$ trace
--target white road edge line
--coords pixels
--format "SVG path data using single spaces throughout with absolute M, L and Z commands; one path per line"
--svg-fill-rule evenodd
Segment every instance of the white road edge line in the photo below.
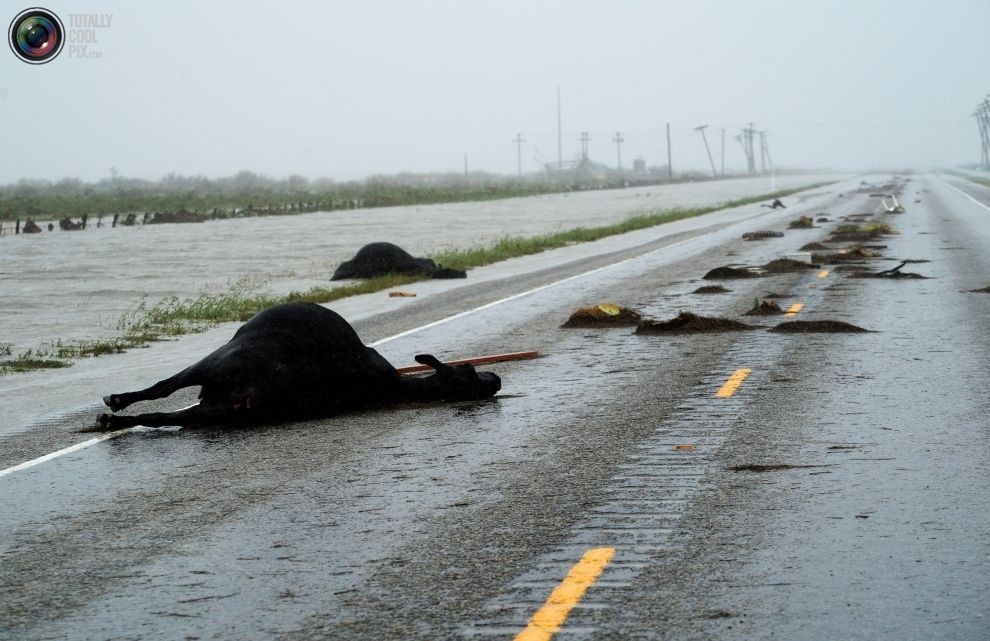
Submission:
M 990 211 L 990 206 L 987 205 L 979 201 L 959 188 L 949 183 L 945 180 L 941 178 L 938 178 L 943 184 L 952 189 L 956 191 L 967 198 L 974 203 L 979 206 Z
M 0 471 L 0 477 L 35 466 L 60 457 L 83 449 L 98 443 L 115 438 L 125 433 L 130 432 L 132 428 L 105 433 L 97 437 L 42 456 Z

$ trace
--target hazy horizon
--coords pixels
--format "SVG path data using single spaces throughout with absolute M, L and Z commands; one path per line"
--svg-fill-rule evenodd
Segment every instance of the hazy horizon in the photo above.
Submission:
M 88 44 L 88 60 L 66 46 L 57 59 L 43 65 L 24 64 L 6 47 L 0 53 L 0 109 L 4 124 L 0 185 L 27 179 L 78 178 L 90 183 L 109 176 L 111 166 L 123 177 L 157 180 L 170 173 L 218 178 L 245 170 L 279 179 L 291 175 L 349 181 L 377 174 L 462 172 L 466 154 L 469 170 L 511 175 L 517 172 L 516 134 L 522 133 L 522 169 L 527 174 L 558 158 L 557 87 L 562 95 L 562 159 L 579 158 L 581 132 L 589 132 L 591 159 L 616 166 L 615 132 L 621 132 L 623 167 L 642 157 L 649 166 L 666 165 L 665 124 L 670 123 L 674 170 L 711 172 L 698 126 L 704 125 L 716 166 L 721 164 L 721 129 L 726 129 L 725 170 L 739 172 L 746 164 L 735 135 L 750 124 L 766 133 L 773 164 L 781 168 L 850 170 L 951 166 L 979 160 L 979 137 L 972 111 L 990 90 L 985 70 L 990 44 L 983 32 L 990 21 L 990 3 L 976 0 L 929 3 L 875 2 L 865 6 L 845 0 L 812 6 L 791 2 L 562 2 L 509 0 L 490 5 L 429 0 L 415 3 L 219 3 L 206 7 L 189 2 L 135 6 L 121 2 L 70 1 L 46 5 L 73 31 L 73 14 L 108 14 L 110 23 L 74 23 L 99 42 Z M 8 5 L 6 23 L 32 4 Z

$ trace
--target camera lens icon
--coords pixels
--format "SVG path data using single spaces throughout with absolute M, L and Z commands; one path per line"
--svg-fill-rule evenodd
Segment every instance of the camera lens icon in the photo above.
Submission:
M 32 8 L 20 12 L 11 22 L 8 34 L 8 41 L 14 54 L 23 61 L 32 64 L 43 64 L 55 58 L 61 51 L 65 42 L 65 32 L 61 21 L 54 13 L 42 8 Z

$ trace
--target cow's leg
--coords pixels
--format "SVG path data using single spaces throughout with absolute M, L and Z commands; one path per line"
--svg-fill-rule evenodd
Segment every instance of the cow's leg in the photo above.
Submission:
M 136 402 L 167 397 L 179 389 L 199 384 L 196 375 L 198 367 L 194 365 L 171 377 L 163 380 L 143 390 L 127 393 L 111 394 L 103 398 L 104 403 L 113 411 L 118 411 L 127 407 Z
M 97 417 L 95 425 L 79 431 L 86 432 L 102 432 L 128 428 L 136 426 L 158 427 L 169 426 L 217 426 L 231 423 L 235 421 L 237 417 L 227 409 L 219 406 L 198 404 L 187 408 L 173 412 L 156 412 L 130 416 L 104 413 Z

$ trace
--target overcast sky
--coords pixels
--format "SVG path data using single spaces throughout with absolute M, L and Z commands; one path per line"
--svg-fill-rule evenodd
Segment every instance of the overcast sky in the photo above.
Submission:
M 623 165 L 640 156 L 651 166 L 666 163 L 665 124 L 671 123 L 674 170 L 708 167 L 701 136 L 692 129 L 704 123 L 718 164 L 725 127 L 727 168 L 743 168 L 745 159 L 734 135 L 750 122 L 765 131 L 776 166 L 857 168 L 950 165 L 979 160 L 979 138 L 972 111 L 990 91 L 990 0 L 815 1 L 531 0 L 351 0 L 347 2 L 136 2 L 44 0 L 72 32 L 70 14 L 113 14 L 109 27 L 97 27 L 85 53 L 101 58 L 79 58 L 70 41 L 57 59 L 43 65 L 25 65 L 4 45 L 0 52 L 0 185 L 22 178 L 106 178 L 114 166 L 122 176 L 156 179 L 170 172 L 218 177 L 246 169 L 279 178 L 292 174 L 345 180 L 401 171 L 462 171 L 466 153 L 470 169 L 516 173 L 516 133 L 523 133 L 523 171 L 557 159 L 557 86 L 562 96 L 563 158 L 580 155 L 579 134 L 589 131 L 591 159 L 616 164 L 615 132 L 623 132 Z M 19 11 L 35 4 L 5 2 L 4 27 Z

